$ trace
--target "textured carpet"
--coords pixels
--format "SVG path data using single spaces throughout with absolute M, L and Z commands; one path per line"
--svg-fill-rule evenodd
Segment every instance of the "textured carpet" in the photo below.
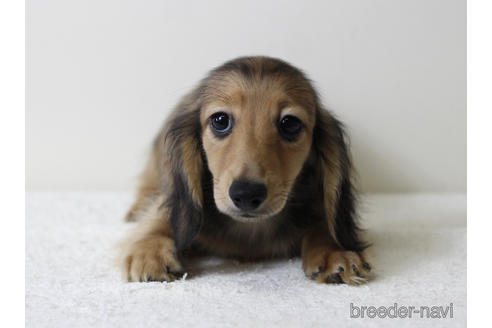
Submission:
M 364 227 L 368 228 L 368 236 L 373 245 L 370 250 L 375 276 L 370 283 L 357 287 L 342 285 L 324 285 L 313 283 L 303 275 L 299 258 L 249 264 L 210 258 L 194 263 L 186 279 L 170 283 L 128 283 L 122 280 L 119 270 L 114 264 L 115 245 L 134 225 L 123 223 L 122 218 L 132 199 L 129 193 L 27 193 L 26 268 L 26 327 L 314 327 L 414 327 L 418 326 L 439 327 L 463 327 L 466 321 L 466 195 L 368 195 L 362 198 L 361 211 Z M 414 313 L 412 318 L 390 318 L 395 302 L 399 308 L 429 306 L 421 310 L 425 316 Z M 378 310 L 376 318 L 368 318 L 375 314 L 366 312 L 364 318 L 352 318 L 363 306 L 388 307 L 389 313 L 383 319 L 384 309 Z M 427 318 L 432 306 L 449 307 L 445 318 Z

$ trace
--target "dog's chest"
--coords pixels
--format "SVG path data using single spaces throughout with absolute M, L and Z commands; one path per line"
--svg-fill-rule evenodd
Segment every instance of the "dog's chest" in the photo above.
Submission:
M 259 223 L 245 223 L 226 220 L 217 220 L 223 222 L 205 222 L 196 240 L 198 245 L 217 255 L 234 257 L 240 259 L 258 259 L 279 257 L 286 256 L 293 256 L 300 253 L 300 248 L 303 235 L 303 230 L 297 228 L 293 225 L 286 222 L 282 222 L 279 218 L 272 218 Z

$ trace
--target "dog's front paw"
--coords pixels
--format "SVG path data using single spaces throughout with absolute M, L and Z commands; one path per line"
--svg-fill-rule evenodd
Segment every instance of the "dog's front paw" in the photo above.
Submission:
M 174 241 L 170 238 L 159 236 L 151 236 L 135 242 L 129 248 L 124 259 L 124 270 L 129 281 L 138 281 L 142 282 L 153 281 L 173 281 L 182 275 L 183 269 L 176 256 Z
M 359 285 L 367 282 L 371 271 L 371 266 L 365 259 L 362 253 L 358 253 L 350 251 L 335 251 L 331 249 L 318 249 L 303 258 L 303 269 L 306 275 L 317 282 L 324 283 L 344 283 L 354 285 Z

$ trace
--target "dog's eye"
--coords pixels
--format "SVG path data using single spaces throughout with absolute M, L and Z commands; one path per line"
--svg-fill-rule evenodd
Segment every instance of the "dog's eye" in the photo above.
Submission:
M 293 141 L 298 135 L 302 129 L 302 123 L 297 117 L 290 115 L 286 115 L 280 120 L 278 124 L 278 128 L 280 133 L 283 138 L 289 141 Z
M 232 117 L 231 117 L 226 113 L 222 112 L 218 112 L 218 113 L 213 114 L 210 119 L 210 124 L 214 133 L 219 136 L 223 136 L 227 134 L 231 131 L 232 127 Z

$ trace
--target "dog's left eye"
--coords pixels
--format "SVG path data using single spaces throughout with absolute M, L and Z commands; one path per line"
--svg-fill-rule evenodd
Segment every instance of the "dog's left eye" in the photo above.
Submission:
M 280 133 L 282 137 L 288 141 L 293 141 L 299 134 L 302 129 L 302 124 L 301 120 L 294 116 L 290 115 L 287 115 L 280 119 L 280 120 L 278 124 L 278 128 Z
M 227 113 L 221 112 L 220 112 L 213 114 L 210 118 L 210 124 L 214 133 L 218 136 L 224 136 L 230 132 L 232 128 L 232 117 L 230 117 Z

